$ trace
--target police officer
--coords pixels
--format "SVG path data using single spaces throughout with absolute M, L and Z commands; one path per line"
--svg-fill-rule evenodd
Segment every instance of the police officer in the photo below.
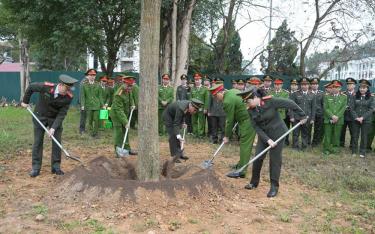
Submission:
M 271 85 L 272 85 L 273 77 L 269 75 L 265 75 L 263 78 L 263 88 L 268 95 L 272 90 Z
M 101 108 L 104 108 L 104 104 L 102 98 L 100 94 L 100 86 L 95 80 L 96 74 L 95 70 L 92 69 L 88 71 L 87 76 L 88 82 L 83 83 L 81 91 L 82 91 L 80 98 L 81 106 L 81 110 L 86 111 L 88 118 L 89 129 L 92 137 L 97 138 L 98 129 L 99 125 L 99 112 Z
M 186 100 L 190 100 L 191 98 L 191 89 L 189 85 L 188 84 L 188 78 L 186 74 L 180 75 L 181 85 L 177 87 L 176 95 L 176 99 L 177 101 Z M 188 111 L 185 116 L 185 123 L 187 126 L 188 134 L 191 133 L 192 133 L 192 120 L 191 122 L 192 117 Z
M 274 88 L 270 93 L 273 97 L 280 98 L 284 98 L 288 99 L 289 97 L 289 92 L 286 90 L 282 89 L 283 83 L 283 79 L 281 78 L 275 78 L 274 84 Z M 285 119 L 287 118 L 286 116 L 287 110 L 283 109 L 279 109 L 279 112 L 280 116 L 284 121 L 284 122 L 288 121 Z M 288 145 L 289 145 L 289 139 L 287 142 L 285 139 L 285 144 Z
M 187 160 L 189 158 L 184 155 L 181 149 L 181 143 L 184 139 L 182 137 L 180 133 L 182 127 L 187 127 L 183 126 L 184 118 L 185 114 L 189 112 L 192 115 L 196 113 L 200 109 L 203 104 L 201 101 L 194 98 L 190 100 L 183 100 L 174 102 L 167 106 L 163 113 L 163 117 L 165 126 L 169 137 L 169 143 L 170 153 L 172 157 L 177 158 L 174 162 L 180 162 L 179 159 Z
M 248 111 L 252 125 L 259 136 L 256 148 L 256 155 L 261 152 L 269 146 L 273 147 L 269 150 L 270 158 L 270 180 L 271 184 L 269 192 L 267 193 L 267 197 L 275 197 L 278 192 L 282 160 L 282 151 L 284 143 L 284 138 L 278 143 L 275 142 L 288 130 L 278 111 L 280 109 L 290 109 L 294 114 L 296 119 L 298 119 L 302 124 L 306 123 L 306 116 L 302 109 L 295 103 L 289 99 L 281 98 L 275 98 L 271 96 L 267 96 L 264 90 L 253 87 L 247 91 L 239 94 L 247 103 Z M 252 177 L 249 184 L 244 187 L 250 190 L 254 189 L 258 186 L 260 179 L 260 174 L 264 158 L 266 157 L 266 153 L 254 162 L 252 170 Z
M 252 86 L 254 86 L 258 88 L 262 83 L 261 79 L 257 78 L 259 77 L 253 76 L 255 77 L 250 77 L 247 82 L 248 84 L 247 89 L 248 89 Z
M 255 131 L 250 123 L 249 118 L 246 107 L 241 98 L 236 95 L 240 92 L 237 89 L 225 90 L 223 84 L 218 84 L 213 87 L 210 90 L 211 93 L 218 101 L 223 103 L 223 108 L 226 115 L 225 136 L 223 139 L 223 143 L 228 143 L 230 138 L 232 135 L 232 129 L 235 123 L 238 123 L 239 128 L 240 146 L 240 159 L 235 167 L 239 168 L 246 164 L 249 161 L 255 136 Z M 237 178 L 242 177 L 243 179 L 246 175 L 246 170 L 242 171 L 244 172 L 238 173 L 232 172 L 226 175 L 231 178 Z
M 96 70 L 94 69 L 90 69 L 86 71 L 85 76 L 81 81 L 80 83 L 79 90 L 80 90 L 79 94 L 80 114 L 80 120 L 79 129 L 79 133 L 82 134 L 86 131 L 86 109 L 85 111 L 83 107 L 82 109 L 81 97 L 83 94 L 83 85 L 88 82 L 88 73 L 92 73 L 90 75 L 94 73 L 96 76 Z
M 303 125 L 298 127 L 293 133 L 293 148 L 298 149 L 300 144 L 298 142 L 299 138 L 300 133 L 302 142 L 301 146 L 301 150 L 305 150 L 310 143 L 311 136 L 310 127 L 313 122 L 314 124 L 316 107 L 315 101 L 315 97 L 309 90 L 309 80 L 306 78 L 301 78 L 300 81 L 301 90 L 291 94 L 290 99 L 292 100 L 303 110 L 307 117 L 307 123 Z M 297 124 L 299 116 L 295 116 L 295 114 L 292 110 L 290 113 L 290 120 L 293 126 Z
M 330 94 L 325 95 L 323 99 L 324 105 L 324 129 L 323 150 L 323 154 L 328 155 L 331 153 L 338 153 L 338 149 L 339 145 L 341 129 L 344 122 L 344 113 L 346 109 L 347 103 L 347 97 L 345 94 L 341 94 L 340 91 L 342 84 L 339 80 L 333 80 L 327 87 L 331 89 Z
M 123 140 L 126 128 L 130 127 L 128 120 L 130 113 L 132 107 L 136 107 L 132 93 L 132 87 L 135 82 L 134 77 L 130 76 L 123 76 L 123 85 L 119 87 L 114 96 L 112 105 L 110 113 L 111 119 L 113 123 L 113 132 L 114 146 L 116 157 L 121 157 L 121 155 L 118 155 L 116 151 L 116 147 L 121 147 Z M 125 143 L 124 149 L 128 150 L 130 155 L 137 155 L 137 152 L 132 150 L 129 143 L 129 134 Z
M 353 138 L 352 153 L 354 157 L 358 153 L 358 148 L 359 134 L 361 137 L 359 155 L 361 158 L 365 158 L 368 136 L 368 134 L 372 127 L 372 116 L 374 112 L 375 108 L 375 104 L 374 99 L 369 90 L 370 82 L 364 79 L 359 81 L 359 88 L 355 96 L 354 100 L 350 102 L 351 106 L 350 108 L 350 112 L 354 120 L 353 129 Z
M 243 79 L 239 79 L 237 82 L 237 84 L 236 88 L 241 92 L 243 92 L 245 89 L 245 83 Z
M 205 114 L 207 114 L 208 103 L 209 99 L 209 93 L 207 88 L 202 85 L 202 76 L 198 73 L 197 73 L 193 75 L 195 85 L 191 90 L 191 98 L 194 99 L 192 98 L 199 100 L 204 103 L 201 110 L 197 110 L 199 111 L 194 115 L 192 117 L 193 132 L 196 137 L 203 138 L 205 135 L 205 127 L 206 123 L 205 118 Z
M 295 78 L 293 78 L 290 83 L 289 97 L 294 93 L 298 91 L 298 80 Z M 286 113 L 286 117 L 284 121 L 288 129 L 289 129 L 291 125 L 290 118 L 290 114 L 291 114 L 290 110 L 287 110 Z M 288 134 L 285 138 L 285 145 L 289 145 L 289 136 Z
M 100 77 L 100 95 L 103 102 L 104 103 L 104 107 L 107 108 L 109 106 L 110 96 L 110 92 L 108 87 L 107 86 L 108 79 L 107 76 L 104 76 Z
M 162 77 L 162 85 L 159 86 L 158 96 L 159 104 L 158 112 L 159 130 L 159 134 L 160 136 L 165 134 L 164 124 L 163 121 L 163 117 L 162 115 L 168 104 L 172 103 L 174 98 L 174 92 L 173 87 L 169 86 L 170 78 L 168 74 L 163 74 Z
M 324 92 L 318 89 L 320 80 L 317 78 L 313 78 L 311 82 L 311 93 L 314 95 L 315 99 L 316 109 L 315 114 L 315 118 L 313 126 L 313 137 L 312 144 L 311 142 L 312 147 L 319 145 L 321 143 L 323 134 L 323 122 L 324 124 L 323 117 L 323 102 Z
M 214 98 L 210 92 L 209 108 L 208 109 L 208 116 L 210 119 L 212 126 L 211 136 L 211 140 L 213 144 L 217 144 L 222 141 L 222 140 L 224 136 L 225 122 L 225 113 L 223 107 L 223 103 Z M 223 84 L 223 79 L 222 81 L 219 77 L 216 81 L 216 84 Z M 220 131 L 220 136 L 219 134 Z
M 40 121 L 47 127 L 49 127 L 48 135 L 53 135 L 57 141 L 61 143 L 61 137 L 63 129 L 62 123 L 68 111 L 71 102 L 73 98 L 73 94 L 71 92 L 71 88 L 77 80 L 67 75 L 59 75 L 59 84 L 49 83 L 51 82 L 37 83 L 33 83 L 26 89 L 21 106 L 27 108 L 32 94 L 36 92 L 40 93 L 38 102 L 36 105 L 34 112 Z M 34 140 L 32 152 L 32 171 L 29 173 L 30 177 L 35 177 L 39 175 L 42 163 L 43 151 L 43 143 L 45 130 L 41 127 L 37 121 L 33 118 L 34 134 Z M 61 150 L 55 142 L 52 142 L 51 169 L 52 174 L 63 175 L 64 173 L 61 169 L 60 165 L 61 163 Z
M 349 148 L 352 148 L 353 142 L 353 128 L 354 120 L 351 113 L 350 112 L 350 105 L 354 98 L 355 100 L 356 91 L 355 93 L 355 88 L 357 81 L 353 78 L 350 77 L 346 79 L 347 89 L 344 93 L 347 97 L 347 107 L 344 114 L 344 123 L 342 127 L 340 138 L 340 146 L 343 147 L 345 146 L 345 141 L 347 128 L 349 128 L 350 138 L 350 144 Z
M 135 81 L 133 85 L 132 84 L 132 88 L 131 92 L 134 100 L 135 108 L 133 114 L 132 119 L 130 124 L 131 128 L 135 129 L 135 127 L 138 122 L 138 115 L 139 97 L 139 87 Z M 135 77 L 132 78 L 136 79 Z

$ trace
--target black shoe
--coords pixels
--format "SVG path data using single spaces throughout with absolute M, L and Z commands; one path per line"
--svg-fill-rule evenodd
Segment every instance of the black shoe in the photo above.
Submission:
M 135 151 L 131 150 L 129 151 L 129 155 L 137 155 L 139 154 Z
M 51 173 L 53 174 L 60 175 L 64 175 L 64 172 L 60 169 L 58 169 L 52 168 Z
M 189 157 L 183 155 L 183 156 L 180 157 L 180 159 L 185 160 L 185 161 L 189 159 Z
M 249 190 L 253 190 L 253 189 L 257 188 L 258 184 L 256 183 L 251 183 L 247 184 L 244 188 Z
M 272 184 L 271 183 L 271 187 L 268 193 L 267 192 L 267 197 L 272 198 L 270 197 L 275 197 L 277 195 L 278 191 L 278 187 Z
M 245 178 L 246 175 L 244 173 L 236 172 L 231 172 L 229 173 L 225 176 L 232 178 Z
M 35 177 L 39 175 L 40 175 L 40 170 L 34 170 L 34 169 L 30 171 L 29 174 L 30 177 Z

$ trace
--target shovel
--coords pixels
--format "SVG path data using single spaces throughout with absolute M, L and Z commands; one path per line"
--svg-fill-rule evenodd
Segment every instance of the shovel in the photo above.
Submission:
M 233 172 L 227 174 L 235 173 L 239 173 L 243 171 L 247 166 L 251 164 L 260 157 L 273 147 L 269 146 L 253 158 L 247 163 L 243 166 L 237 170 Z M 302 124 L 303 123 L 299 122 L 289 130 L 283 134 L 280 138 L 279 138 L 274 142 L 276 143 L 280 142 L 280 141 Z
M 133 113 L 133 112 L 135 108 L 136 107 L 132 106 L 128 122 L 125 133 L 123 141 L 122 146 L 121 148 L 117 146 L 116 149 L 117 154 L 121 157 L 125 157 L 129 155 L 129 151 L 125 149 L 124 148 L 125 144 L 128 134 L 129 130 L 129 126 L 128 126 L 131 121 Z
M 181 151 L 185 150 L 184 149 L 184 145 L 185 139 L 186 128 L 184 128 L 183 131 L 183 136 L 182 137 L 183 141 L 181 143 Z
M 211 168 L 213 165 L 213 161 L 217 155 L 220 150 L 221 150 L 225 143 L 223 141 L 221 144 L 215 152 L 213 156 L 210 160 L 205 160 L 201 165 L 202 168 L 205 169 Z M 232 129 L 233 132 L 236 127 L 237 127 L 238 123 L 239 122 L 237 122 Z
M 57 145 L 64 153 L 67 158 L 80 162 L 82 166 L 84 166 L 83 162 L 78 158 L 80 157 L 71 156 L 63 147 L 57 140 L 53 135 L 50 135 L 50 136 L 52 139 Z M 48 130 L 44 125 L 33 112 L 30 107 L 27 107 L 27 109 L 33 117 L 48 134 Z

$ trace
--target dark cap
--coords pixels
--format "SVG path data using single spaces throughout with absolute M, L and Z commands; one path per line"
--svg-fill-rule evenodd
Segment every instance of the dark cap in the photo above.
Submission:
M 367 86 L 367 87 L 371 86 L 370 82 L 369 81 L 365 79 L 361 79 L 359 82 L 359 85 L 362 86 Z
M 263 77 L 263 81 L 273 81 L 273 77 L 270 75 L 266 75 Z
M 223 79 L 219 78 L 218 77 L 215 81 L 216 84 L 223 84 L 224 83 Z
M 182 74 L 180 77 L 181 80 L 187 80 L 188 78 L 186 74 Z
M 296 78 L 295 79 L 294 77 L 291 81 L 291 84 L 296 84 L 297 86 L 298 82 Z
M 357 84 L 357 82 L 354 78 L 350 77 L 346 78 L 346 83 L 349 84 Z
M 233 84 L 237 84 L 237 81 L 236 80 L 232 80 L 231 83 Z
M 319 84 L 320 80 L 321 79 L 316 78 L 312 78 L 311 80 L 311 84 Z
M 248 90 L 238 93 L 236 95 L 241 97 L 243 100 L 247 100 L 248 99 L 253 98 L 256 93 L 257 89 L 255 86 L 251 86 Z
M 97 73 L 96 69 L 88 69 L 85 73 L 85 75 L 91 74 L 95 73 L 96 76 Z
M 79 81 L 75 79 L 70 76 L 65 74 L 61 74 L 59 77 L 59 81 L 64 84 L 68 86 L 72 86 L 77 82 Z
M 244 80 L 243 79 L 239 79 L 237 82 L 237 84 L 245 84 Z
M 197 99 L 193 98 L 192 100 L 191 98 L 191 103 L 193 106 L 194 107 L 197 109 L 198 109 L 203 105 L 205 104 L 201 101 Z
M 310 82 L 308 78 L 304 77 L 300 79 L 299 82 L 301 84 L 310 84 Z

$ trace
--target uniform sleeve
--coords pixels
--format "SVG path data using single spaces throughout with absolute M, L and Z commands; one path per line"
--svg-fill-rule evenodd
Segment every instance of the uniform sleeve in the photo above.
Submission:
M 112 108 L 111 110 L 113 113 L 119 120 L 124 127 L 128 122 L 128 119 L 125 113 L 121 98 L 119 95 L 114 95 L 112 106 Z
M 174 134 L 177 136 L 179 133 L 180 135 L 181 125 L 183 123 L 184 119 L 184 113 L 181 109 L 177 108 L 176 109 L 175 117 L 173 123 Z
M 100 90 L 101 88 L 99 84 L 97 86 L 97 91 L 98 89 L 97 93 L 99 97 L 100 108 L 99 106 L 100 110 L 104 105 L 104 101 L 106 100 L 104 100 L 102 95 L 100 95 Z
M 181 95 L 181 91 L 180 87 L 178 87 L 176 93 L 176 99 L 177 101 L 181 100 L 181 96 L 179 95 Z
M 60 127 L 61 126 L 64 119 L 67 114 L 68 110 L 70 106 L 71 101 L 70 100 L 69 104 L 68 104 L 58 110 L 60 111 L 58 112 L 56 117 L 51 127 L 51 128 L 56 129 Z
M 171 88 L 168 88 L 168 95 L 167 100 L 166 100 L 168 104 L 172 103 L 174 98 L 174 91 L 173 87 L 169 87 Z
M 292 100 L 280 98 L 272 98 L 273 105 L 278 109 L 282 108 L 286 109 L 290 109 L 291 111 L 292 112 L 300 118 L 304 118 L 306 115 L 302 109 Z
M 333 114 L 330 107 L 329 108 L 328 95 L 325 95 L 323 98 L 324 113 L 331 119 L 333 115 Z
M 53 88 L 51 87 L 45 86 L 44 83 L 31 83 L 26 90 L 24 95 L 23 100 L 22 102 L 28 104 L 33 93 L 36 92 L 47 92 L 49 88 Z
M 315 121 L 316 105 L 317 107 L 316 102 L 316 95 L 314 95 L 313 98 L 311 105 L 312 105 L 311 108 L 311 113 L 310 120 Z
M 338 109 L 338 112 L 336 116 L 338 116 L 340 119 L 340 115 L 343 119 L 344 115 L 344 113 L 346 109 L 347 105 L 347 96 L 343 96 L 343 99 L 346 99 L 342 102 L 342 106 L 341 104 L 339 111 Z
M 355 98 L 348 97 L 350 98 L 348 98 L 349 102 L 348 100 L 349 110 L 350 114 L 353 119 L 354 120 L 359 117 L 355 110 Z
M 373 97 L 370 97 L 369 101 L 368 99 L 369 104 L 368 102 L 368 107 L 369 107 L 367 112 L 364 113 L 362 117 L 363 117 L 364 120 L 366 120 L 372 117 L 375 107 L 374 99 Z
M 231 137 L 233 133 L 232 130 L 234 123 L 234 119 L 235 103 L 229 103 L 224 102 L 223 105 L 224 110 L 226 114 L 226 119 L 225 132 L 225 136 L 229 138 Z
M 85 107 L 85 94 L 86 96 L 85 91 L 85 86 L 84 88 L 85 84 L 83 82 L 80 87 L 80 101 L 81 107 Z
M 261 139 L 265 142 L 267 142 L 270 138 L 263 130 L 263 129 L 259 127 L 251 116 L 250 114 L 250 120 L 253 127 L 256 132 Z
M 289 115 L 290 119 L 294 119 L 295 118 L 294 115 L 295 114 L 293 110 L 291 109 L 289 109 Z M 294 93 L 289 96 L 290 100 L 292 100 L 295 104 L 295 93 Z
M 208 89 L 205 89 L 205 93 L 204 96 L 205 94 L 204 99 L 204 109 L 207 110 L 208 110 L 209 106 L 209 93 Z

